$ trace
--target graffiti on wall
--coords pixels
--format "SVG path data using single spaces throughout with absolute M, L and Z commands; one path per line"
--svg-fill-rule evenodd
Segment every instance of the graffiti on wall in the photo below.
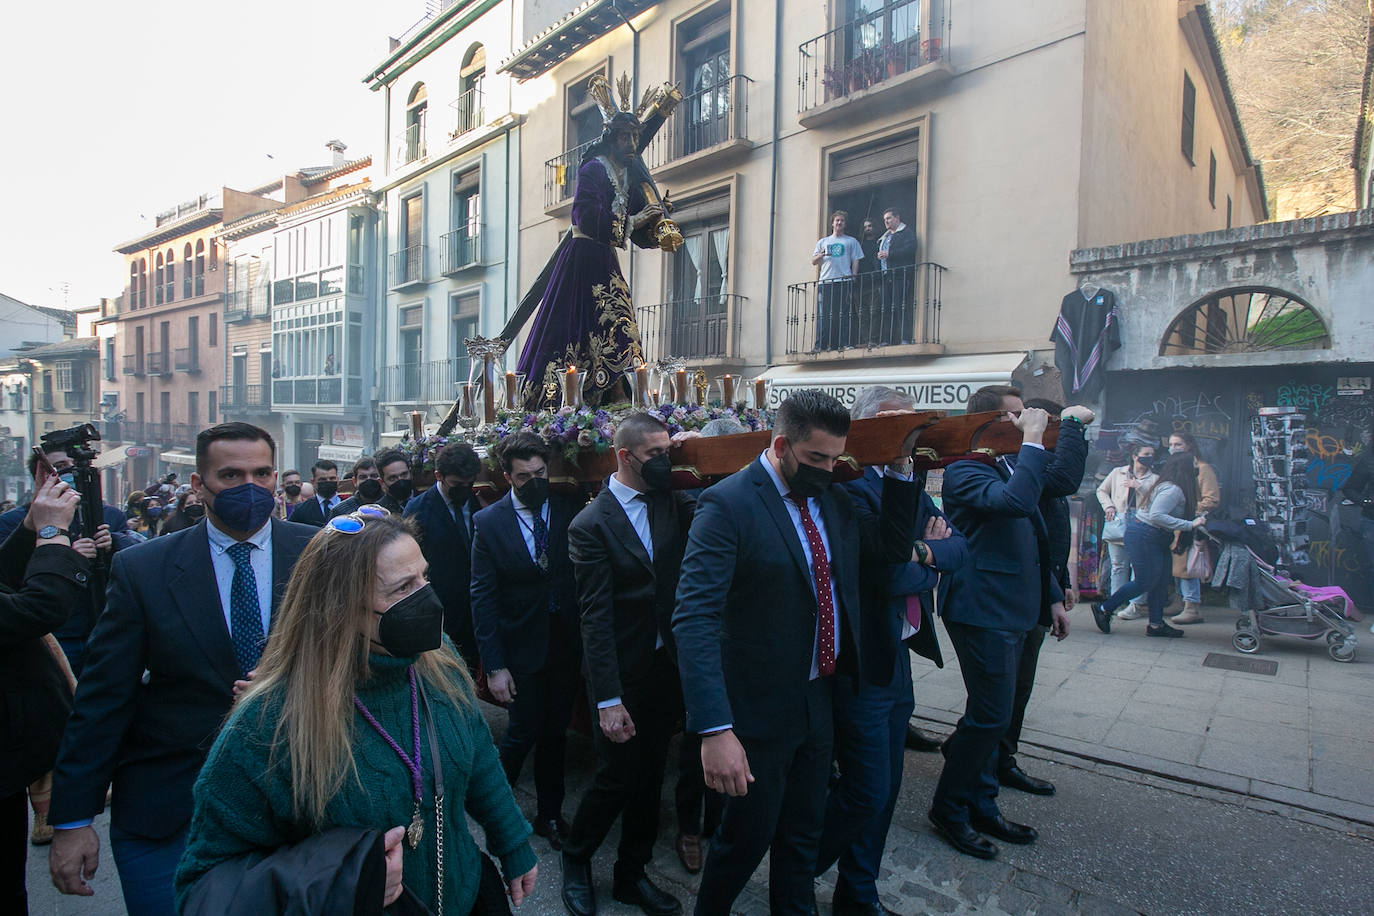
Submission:
M 1305 413 L 1317 413 L 1335 396 L 1335 387 L 1317 384 L 1299 384 L 1291 382 L 1279 386 L 1276 393 L 1275 406 L 1286 407 L 1294 407 Z

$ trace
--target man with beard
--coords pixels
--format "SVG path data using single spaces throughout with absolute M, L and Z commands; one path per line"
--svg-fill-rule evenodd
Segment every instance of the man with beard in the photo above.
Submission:
M 264 429 L 236 421 L 201 430 L 196 439 L 196 468 L 190 482 L 206 507 L 208 522 L 114 555 L 106 607 L 90 637 L 85 673 L 80 680 L 56 766 L 50 819 L 56 831 L 49 862 L 54 883 L 62 893 L 91 896 L 100 843 L 90 823 L 103 810 L 107 788 L 113 783 L 110 842 L 129 915 L 175 914 L 173 878 L 185 842 L 192 808 L 192 785 L 235 695 L 251 677 L 294 563 L 316 529 L 271 518 L 275 502 L 275 442 Z
M 291 520 L 298 523 L 322 527 L 334 508 L 342 501 L 337 495 L 338 485 L 338 474 L 337 465 L 332 461 L 325 458 L 316 461 L 312 467 L 312 483 L 314 490 L 314 497 L 299 503 L 291 513 Z
M 354 512 L 361 505 L 376 504 L 394 514 L 401 515 L 413 492 L 409 462 L 405 454 L 395 449 L 385 449 L 372 458 L 361 458 L 354 467 L 355 490 L 353 495 L 339 503 L 330 513 L 330 518 Z
M 526 757 L 533 749 L 537 810 L 532 829 L 558 851 L 569 828 L 560 815 L 565 794 L 564 765 L 566 734 L 578 679 L 580 645 L 574 577 L 568 549 L 568 526 L 580 505 L 549 493 L 546 443 L 536 434 L 524 430 L 501 441 L 497 456 L 511 490 L 500 500 L 475 514 L 471 574 L 471 605 L 478 650 L 489 689 L 496 700 L 509 706 L 509 722 L 498 751 L 509 782 L 515 785 Z

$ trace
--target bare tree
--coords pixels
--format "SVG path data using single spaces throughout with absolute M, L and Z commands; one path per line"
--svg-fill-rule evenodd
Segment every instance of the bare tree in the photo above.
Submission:
M 1370 0 L 1210 0 L 1218 35 L 1239 112 L 1254 156 L 1262 162 L 1272 216 L 1278 219 L 1300 218 L 1353 209 L 1356 201 L 1350 158 L 1359 110 L 1371 15 Z

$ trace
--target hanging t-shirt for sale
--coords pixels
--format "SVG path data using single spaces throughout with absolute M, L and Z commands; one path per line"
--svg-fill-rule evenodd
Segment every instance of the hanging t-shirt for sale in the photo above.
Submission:
M 855 274 L 857 262 L 864 257 L 861 245 L 856 238 L 846 235 L 841 236 L 831 235 L 818 240 L 814 254 L 823 254 L 820 273 L 820 281 L 851 277 Z

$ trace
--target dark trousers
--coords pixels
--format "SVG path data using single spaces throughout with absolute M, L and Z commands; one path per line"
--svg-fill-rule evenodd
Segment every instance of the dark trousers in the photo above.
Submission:
M 616 881 L 638 881 L 652 857 L 652 849 L 658 830 L 661 792 L 669 744 L 682 708 L 680 677 L 667 649 L 658 649 L 649 675 L 636 685 L 624 684 L 621 698 L 635 726 L 635 736 L 623 743 L 612 742 L 598 727 L 598 711 L 592 702 L 593 742 L 599 762 L 591 785 L 581 799 L 562 852 L 572 858 L 589 861 L 604 840 L 618 816 L 623 821 L 615 871 Z
M 744 796 L 727 797 L 722 820 L 705 862 L 695 907 L 696 916 L 725 916 L 767 852 L 770 856 L 769 888 L 771 916 L 809 916 L 814 905 L 813 878 L 823 820 L 827 785 L 832 761 L 833 704 L 831 678 L 817 678 L 806 686 L 806 719 L 778 728 L 776 737 L 765 739 L 740 737 L 755 781 Z
M 1125 535 L 1125 547 L 1130 558 L 1133 579 L 1113 592 L 1102 605 L 1105 610 L 1114 611 L 1130 600 L 1142 594 L 1146 596 L 1150 625 L 1157 626 L 1163 623 L 1163 610 L 1168 600 L 1169 588 L 1172 578 L 1172 561 L 1170 552 L 1173 536 L 1171 532 L 1132 519 L 1128 522 Z
M 111 852 L 119 875 L 126 909 L 129 916 L 174 916 L 177 912 L 175 902 L 174 879 L 177 865 L 185 849 L 189 824 L 171 836 L 159 839 L 146 838 L 129 833 L 112 825 L 110 829 Z
M 975 627 L 946 620 L 946 629 L 959 660 L 968 696 L 965 712 L 945 745 L 946 760 L 932 801 L 932 813 L 952 822 L 967 822 L 972 814 L 988 817 L 998 816 L 996 768 L 999 744 L 1012 718 L 1017 675 L 1025 632 Z
M 884 343 L 893 344 L 911 343 L 913 336 L 910 299 L 911 295 L 912 268 L 895 268 L 880 272 L 882 310 L 879 340 Z
M 27 791 L 22 790 L 0 800 L 0 911 L 24 916 L 28 913 L 26 890 L 26 863 L 29 829 Z
M 74 677 L 80 678 L 84 667 L 84 658 L 87 640 L 86 636 L 74 637 L 64 637 L 57 637 L 59 645 L 63 652 Z
M 823 351 L 850 347 L 853 325 L 853 307 L 854 281 L 851 277 L 820 282 L 817 286 L 817 314 L 816 349 Z
M 701 759 L 701 739 L 699 735 L 684 732 L 679 747 L 679 773 L 675 789 L 675 805 L 678 823 L 678 830 L 682 833 L 710 838 L 717 830 L 725 803 L 725 795 L 706 787 Z
M 1011 720 L 999 745 L 997 769 L 999 773 L 1005 772 L 1018 765 L 1015 757 L 1023 725 L 1026 708 L 1034 686 L 1039 656 L 1048 628 L 1037 626 L 1026 633 L 1017 670 L 1013 710 Z
M 876 885 L 888 832 L 901 786 L 907 725 L 914 710 L 910 657 L 905 644 L 898 644 L 892 680 L 885 687 L 862 684 L 857 694 L 841 686 L 835 697 L 835 754 L 841 775 L 827 802 L 816 870 L 821 875 L 839 861 L 835 897 L 863 904 L 880 902 Z
M 509 782 L 513 787 L 518 780 L 526 756 L 534 750 L 534 774 L 538 820 L 560 818 L 565 792 L 564 768 L 565 764 L 566 734 L 578 685 L 578 666 L 576 656 L 569 657 L 565 647 L 551 648 L 550 659 L 541 672 L 513 676 L 517 691 L 508 712 L 508 727 L 497 751 Z

